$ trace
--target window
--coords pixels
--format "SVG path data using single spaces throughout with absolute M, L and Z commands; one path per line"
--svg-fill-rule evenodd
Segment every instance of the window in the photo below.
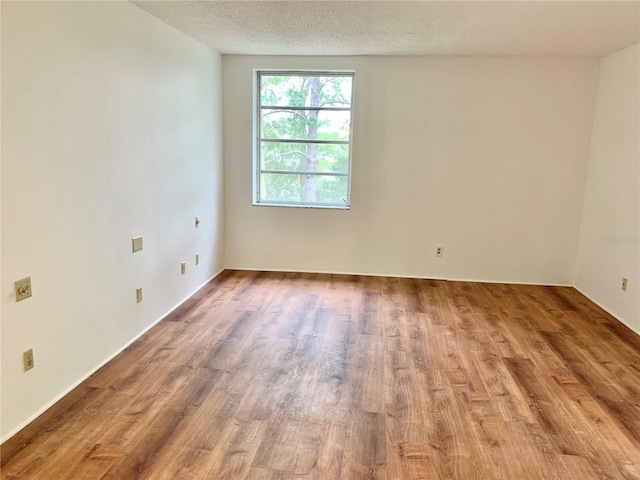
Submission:
M 255 204 L 340 208 L 349 208 L 350 200 L 351 143 L 352 104 L 354 72 L 326 72 L 304 71 L 298 72 L 258 71 L 257 76 L 257 104 L 255 136 Z

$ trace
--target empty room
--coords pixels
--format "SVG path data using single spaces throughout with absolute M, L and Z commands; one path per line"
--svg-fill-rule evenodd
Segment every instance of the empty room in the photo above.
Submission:
M 0 1 L 1 43 L 1 311 L 0 479 L 5 480 L 224 480 L 493 480 L 640 480 L 640 1 Z

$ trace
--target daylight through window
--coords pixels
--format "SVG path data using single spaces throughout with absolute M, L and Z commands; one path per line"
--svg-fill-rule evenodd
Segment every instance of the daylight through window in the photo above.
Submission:
M 328 73 L 308 72 L 274 72 L 260 71 L 258 75 L 255 169 L 256 173 L 255 204 L 348 208 L 350 203 L 351 137 L 353 78 L 353 72 Z

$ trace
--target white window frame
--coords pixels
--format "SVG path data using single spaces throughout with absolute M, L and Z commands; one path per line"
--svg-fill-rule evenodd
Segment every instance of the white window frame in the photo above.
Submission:
M 260 69 L 254 69 L 254 80 L 253 97 L 254 101 L 253 118 L 253 129 L 254 133 L 253 152 L 253 205 L 261 206 L 293 207 L 349 210 L 351 205 L 351 187 L 352 153 L 354 114 L 355 70 L 318 70 L 304 69 L 300 70 Z M 261 114 L 262 108 L 260 91 L 262 75 L 269 76 L 283 75 L 326 76 L 343 76 L 352 78 L 351 91 L 351 103 L 349 108 L 339 110 L 350 110 L 350 129 L 348 142 L 344 141 L 318 140 L 314 142 L 320 144 L 348 144 L 349 149 L 347 173 L 319 172 L 305 172 L 295 171 L 287 172 L 281 171 L 275 172 L 262 169 L 260 159 L 261 151 Z M 338 204 L 330 203 L 315 203 L 296 201 L 260 201 L 260 181 L 262 173 L 300 174 L 305 173 L 316 175 L 347 176 L 347 195 L 346 202 Z M 325 110 L 327 111 L 336 110 L 336 107 L 317 107 L 319 111 Z M 293 142 L 286 139 L 269 139 L 269 141 L 276 141 Z M 294 141 L 294 143 L 313 143 L 302 141 Z M 267 109 L 274 106 L 263 106 Z M 295 110 L 301 107 L 294 107 Z

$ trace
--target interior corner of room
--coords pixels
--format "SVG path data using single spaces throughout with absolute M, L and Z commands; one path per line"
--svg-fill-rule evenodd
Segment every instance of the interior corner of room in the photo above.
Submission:
M 2 2 L 1 167 L 1 440 L 6 441 L 169 314 L 224 269 L 347 274 L 573 287 L 640 336 L 640 97 L 639 41 L 597 54 L 412 55 L 370 54 L 330 56 L 220 53 L 206 44 L 207 36 L 187 36 L 163 17 L 171 2 Z M 351 203 L 350 210 L 255 207 L 252 202 L 254 70 L 261 69 L 355 70 Z M 16 302 L 14 282 L 29 278 L 28 298 Z M 435 246 L 444 246 L 443 256 L 434 255 Z

